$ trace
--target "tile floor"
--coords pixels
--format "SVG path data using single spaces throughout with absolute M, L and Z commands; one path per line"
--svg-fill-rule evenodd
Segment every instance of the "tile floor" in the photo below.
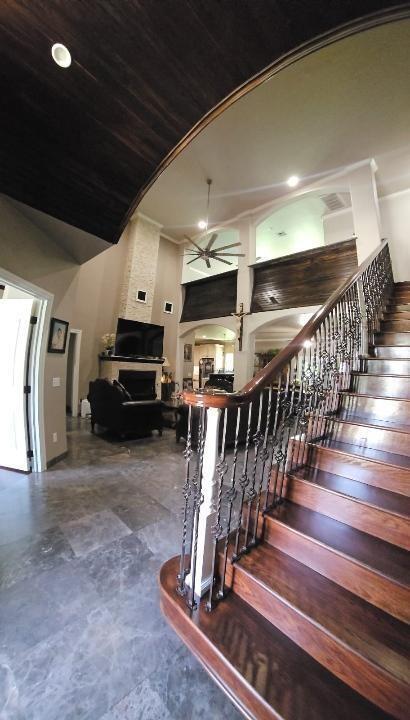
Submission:
M 118 441 L 89 433 L 89 420 L 69 421 L 69 457 L 45 473 L 26 475 L 0 470 L 0 720 L 178 720 L 186 719 L 239 720 L 240 715 L 161 617 L 156 575 L 162 562 L 178 552 L 183 471 L 182 445 L 176 445 L 173 430 L 142 440 Z

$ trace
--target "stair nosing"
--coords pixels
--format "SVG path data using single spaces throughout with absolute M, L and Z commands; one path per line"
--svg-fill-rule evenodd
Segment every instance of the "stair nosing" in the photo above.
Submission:
M 407 591 L 410 587 L 410 586 L 402 583 L 396 579 L 386 574 L 380 570 L 357 558 L 343 551 L 326 544 L 321 540 L 319 540 L 311 535 L 295 528 L 279 518 L 277 518 L 269 514 L 266 516 L 270 522 L 279 523 L 290 531 L 296 534 L 300 537 L 308 538 L 309 541 L 342 557 L 348 561 L 366 569 L 395 584 Z M 353 531 L 365 533 L 349 525 Z M 317 514 L 323 514 L 316 511 L 311 511 L 307 508 L 304 508 L 310 512 L 317 512 Z M 330 519 L 343 524 L 341 521 L 330 518 Z
M 322 491 L 357 503 L 361 505 L 365 505 L 386 514 L 405 520 L 409 520 L 410 518 L 408 515 L 403 515 L 397 512 L 382 507 L 373 503 L 339 491 L 328 488 L 305 478 L 301 478 L 289 471 L 287 475 L 292 478 L 307 485 L 312 485 Z M 337 520 L 340 522 L 351 527 L 348 523 L 343 523 L 343 521 Z M 358 482 L 353 479 L 349 479 L 354 482 Z M 343 477 L 342 475 L 337 477 Z M 365 534 L 371 534 L 370 532 Z
M 347 395 L 357 397 L 363 397 L 372 399 L 383 400 L 391 400 L 399 402 L 410 402 L 410 398 L 404 398 L 385 396 L 372 395 L 363 393 L 358 393 L 353 391 L 347 390 L 343 390 L 338 393 L 341 395 Z
M 342 450 L 335 448 L 330 445 L 323 445 L 312 442 L 308 443 L 311 447 L 317 447 L 321 449 L 327 450 L 339 454 L 344 455 L 348 455 L 355 458 L 360 457 L 367 462 L 374 462 L 383 465 L 387 467 L 393 467 L 397 468 L 401 470 L 407 470 L 409 469 L 399 465 L 395 465 L 394 463 L 389 463 L 379 459 L 373 458 L 367 458 L 348 451 Z M 352 445 L 352 443 L 343 443 L 347 445 Z M 392 455 L 399 455 L 396 453 L 389 453 Z M 404 455 L 399 457 L 405 457 Z
M 329 420 L 332 420 L 332 422 L 337 422 L 345 424 L 350 424 L 372 428 L 378 429 L 390 432 L 397 432 L 406 435 L 410 433 L 410 424 L 407 430 L 400 428 L 387 425 L 388 426 L 383 426 L 379 424 L 374 424 L 370 422 L 368 418 L 363 417 L 363 422 L 361 418 L 352 419 L 335 416 L 327 416 Z M 377 420 L 381 423 L 381 420 L 374 418 Z M 378 448 L 372 448 L 376 450 Z
M 366 376 L 375 377 L 388 377 L 397 378 L 410 379 L 410 374 L 399 374 L 387 373 L 383 373 L 360 371 L 352 371 L 352 375 L 356 377 L 368 377 Z

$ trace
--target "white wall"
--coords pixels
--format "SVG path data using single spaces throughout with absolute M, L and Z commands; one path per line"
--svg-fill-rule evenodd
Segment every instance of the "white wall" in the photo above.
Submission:
M 396 282 L 406 281 L 410 281 L 410 188 L 405 191 L 396 193 L 380 199 L 380 205 L 381 221 L 383 237 L 388 238 L 392 260 L 394 277 Z
M 395 282 L 410 280 L 410 188 L 406 190 L 379 198 L 382 237 L 388 238 L 391 255 Z M 352 208 L 324 216 L 325 245 L 353 236 L 353 217 Z

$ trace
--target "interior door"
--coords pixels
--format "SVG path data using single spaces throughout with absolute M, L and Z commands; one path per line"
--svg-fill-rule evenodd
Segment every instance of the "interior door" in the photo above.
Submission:
M 0 304 L 0 334 L 1 340 L 0 363 L 0 466 L 26 471 L 30 468 L 28 456 L 28 437 L 26 407 L 26 397 L 24 391 L 26 383 L 26 373 L 30 332 L 30 320 L 33 308 L 33 299 L 1 299 Z

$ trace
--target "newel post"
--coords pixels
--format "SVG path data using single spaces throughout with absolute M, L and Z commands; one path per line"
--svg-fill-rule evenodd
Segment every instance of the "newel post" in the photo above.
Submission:
M 185 581 L 187 586 L 194 589 L 194 595 L 201 598 L 211 585 L 213 569 L 214 536 L 212 529 L 217 523 L 217 508 L 218 480 L 216 470 L 218 459 L 218 444 L 221 410 L 216 408 L 208 408 L 206 412 L 206 430 L 202 466 L 202 485 L 201 489 L 202 501 L 194 520 L 193 537 L 193 546 L 191 552 L 191 571 L 187 576 Z

